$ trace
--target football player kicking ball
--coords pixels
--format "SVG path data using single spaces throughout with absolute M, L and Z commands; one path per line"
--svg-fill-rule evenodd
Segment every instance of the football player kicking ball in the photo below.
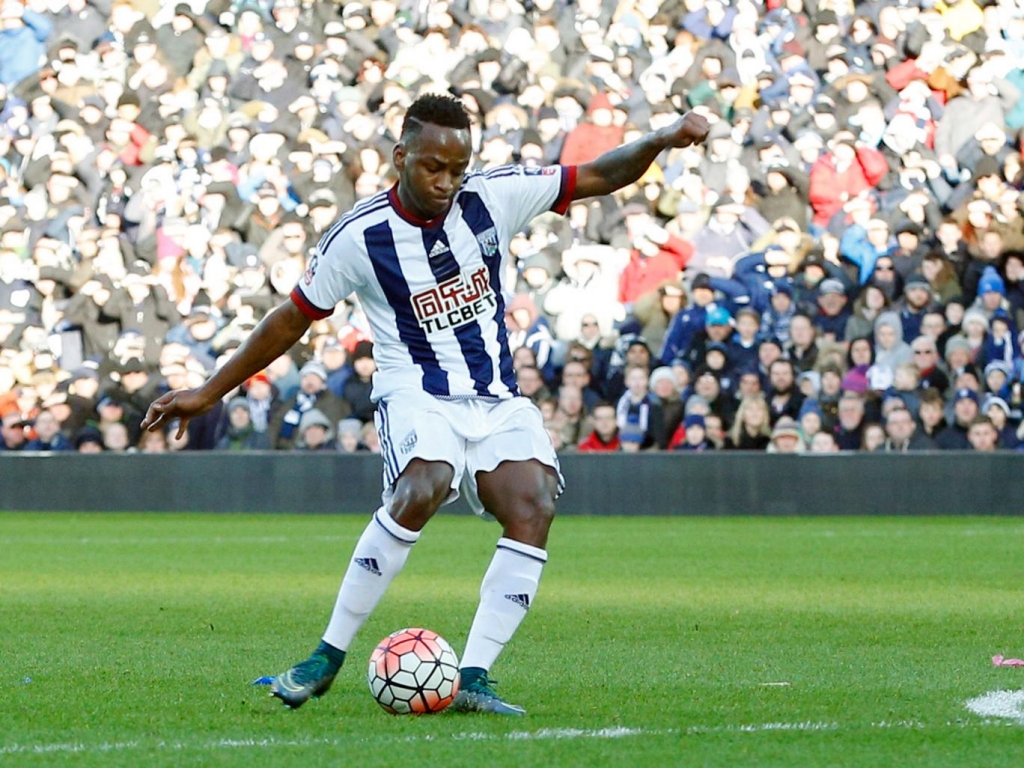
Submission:
M 314 320 L 328 317 L 337 303 L 355 292 L 371 324 L 377 368 L 372 389 L 384 468 L 383 502 L 357 542 L 322 641 L 310 657 L 274 678 L 272 694 L 294 709 L 327 691 L 343 663 L 350 643 L 404 564 L 422 530 L 440 506 L 457 498 L 461 487 L 476 510 L 494 515 L 504 531 L 480 588 L 481 597 L 462 658 L 461 689 L 452 706 L 454 710 L 521 716 L 524 710 L 497 697 L 487 674 L 532 604 L 547 556 L 545 548 L 562 481 L 556 456 L 536 407 L 518 392 L 504 324 L 509 240 L 538 214 L 550 210 L 564 214 L 572 200 L 608 194 L 639 179 L 662 150 L 703 142 L 709 129 L 704 117 L 688 112 L 678 122 L 580 166 L 533 169 L 511 166 L 467 174 L 472 159 L 469 118 L 459 100 L 443 95 L 423 95 L 408 109 L 393 159 L 399 182 L 389 190 L 362 200 L 322 236 L 305 274 L 287 300 L 269 314 L 223 368 L 198 389 L 171 391 L 152 403 L 142 426 L 152 430 L 177 417 L 182 432 L 189 418 L 204 413 L 236 386 L 291 348 Z

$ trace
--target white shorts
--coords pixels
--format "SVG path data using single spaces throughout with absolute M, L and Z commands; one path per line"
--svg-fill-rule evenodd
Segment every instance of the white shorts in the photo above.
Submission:
M 557 494 L 561 495 L 564 485 L 556 454 L 538 408 L 526 397 L 498 400 L 472 399 L 445 401 L 424 393 L 401 392 L 379 400 L 375 418 L 384 465 L 382 502 L 389 507 L 396 481 L 412 459 L 446 462 L 453 467 L 454 475 L 446 505 L 460 496 L 460 487 L 472 509 L 479 516 L 492 519 L 484 509 L 477 492 L 476 473 L 493 471 L 503 461 L 536 460 L 555 471 L 558 479 Z

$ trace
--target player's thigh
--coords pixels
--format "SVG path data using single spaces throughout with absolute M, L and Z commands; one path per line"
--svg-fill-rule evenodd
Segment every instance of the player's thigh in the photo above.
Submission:
M 465 443 L 451 426 L 449 418 L 428 401 L 417 403 L 414 398 L 401 398 L 392 402 L 380 401 L 375 417 L 384 467 L 384 485 L 383 502 L 396 521 L 417 531 L 441 505 L 457 498 L 459 485 L 465 470 Z
M 414 458 L 405 466 L 394 485 L 391 495 L 390 514 L 402 526 L 410 530 L 420 530 L 429 520 L 446 500 L 450 494 L 455 471 L 451 464 L 441 461 L 430 461 Z
M 474 481 L 476 495 L 484 509 L 505 525 L 513 519 L 550 518 L 554 511 L 554 500 L 561 491 L 563 484 L 556 455 L 538 409 L 525 398 L 516 398 L 496 406 L 488 416 L 490 430 L 487 436 L 471 445 L 467 452 L 467 477 Z

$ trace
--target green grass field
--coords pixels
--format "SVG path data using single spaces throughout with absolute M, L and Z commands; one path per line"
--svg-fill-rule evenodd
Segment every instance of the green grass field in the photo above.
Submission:
M 320 636 L 363 517 L 64 515 L 0 514 L 0 765 L 191 766 L 731 766 L 1019 766 L 1024 744 L 1024 715 L 1015 696 L 1001 718 L 969 712 L 966 701 L 992 691 L 1024 689 L 1024 669 L 992 667 L 991 655 L 1024 656 L 1020 571 L 1024 521 L 1016 519 L 562 519 L 556 522 L 540 594 L 520 633 L 493 670 L 506 697 L 529 708 L 529 717 L 511 720 L 447 714 L 421 718 L 386 716 L 365 688 L 365 662 L 377 639 L 405 625 L 430 626 L 461 650 L 498 529 L 471 518 L 442 517 L 431 524 L 403 572 L 350 651 L 350 663 L 328 696 L 294 713 L 249 682 L 306 656 Z

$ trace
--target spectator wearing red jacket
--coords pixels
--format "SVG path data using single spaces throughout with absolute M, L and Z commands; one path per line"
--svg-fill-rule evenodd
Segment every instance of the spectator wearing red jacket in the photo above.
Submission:
M 581 165 L 592 161 L 602 154 L 623 144 L 625 130 L 623 126 L 613 124 L 613 108 L 610 100 L 606 93 L 602 92 L 595 95 L 591 100 L 586 113 L 588 120 L 581 123 L 569 133 L 565 140 L 560 158 L 561 165 Z
M 595 406 L 591 414 L 594 430 L 588 437 L 577 445 L 577 449 L 582 452 L 618 452 L 622 451 L 618 430 L 615 406 L 609 402 L 603 401 Z
M 692 244 L 672 234 L 654 222 L 645 203 L 631 202 L 624 207 L 626 229 L 631 246 L 630 259 L 619 277 L 619 301 L 627 306 L 631 305 L 644 294 L 655 290 L 666 281 L 678 283 L 682 272 L 696 251 Z
M 876 186 L 888 172 L 888 164 L 881 152 L 870 147 L 858 145 L 852 132 L 843 130 L 837 133 L 829 143 L 828 150 L 811 167 L 809 197 L 814 212 L 813 223 L 819 227 L 825 227 L 829 221 L 843 206 L 846 201 Z

